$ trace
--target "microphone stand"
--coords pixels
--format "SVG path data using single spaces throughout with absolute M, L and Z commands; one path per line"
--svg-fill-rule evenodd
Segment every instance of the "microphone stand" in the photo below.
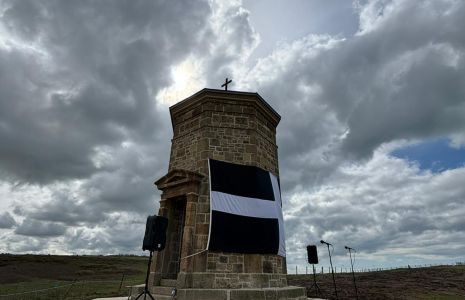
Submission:
M 351 250 L 354 250 L 352 251 L 356 252 L 355 249 L 351 248 L 347 246 L 344 247 L 349 251 L 349 252 L 351 264 L 351 268 L 353 277 L 353 281 L 356 295 L 356 299 L 358 300 L 358 290 L 356 285 L 356 281 L 354 271 L 353 262 L 351 254 Z M 355 259 L 355 253 L 354 255 L 354 261 Z
M 330 244 L 332 246 L 331 244 L 326 242 L 322 240 L 320 242 L 327 245 L 329 256 L 331 268 L 332 273 L 332 277 L 333 281 L 334 289 L 336 297 L 337 300 L 339 299 L 338 297 L 336 285 L 334 271 L 331 256 L 331 252 L 329 248 Z

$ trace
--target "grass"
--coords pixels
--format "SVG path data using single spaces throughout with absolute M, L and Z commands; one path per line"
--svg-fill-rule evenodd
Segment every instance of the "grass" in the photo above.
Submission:
M 419 299 L 430 300 L 464 300 L 465 298 L 465 296 L 453 295 L 441 294 L 437 294 L 435 295 L 430 295 L 420 296 L 421 298 Z
M 418 299 L 431 300 L 435 299 L 440 300 L 465 300 L 465 270 L 463 266 L 437 266 L 433 267 L 418 268 L 406 269 L 399 269 L 383 271 L 358 273 L 355 274 L 358 290 L 359 299 L 398 299 L 409 300 Z M 335 273 L 339 299 L 354 299 L 354 288 L 351 273 Z M 322 292 L 320 296 L 324 298 L 335 299 L 334 288 L 330 274 L 317 274 L 317 282 Z M 313 275 L 289 275 L 288 280 L 289 284 L 307 287 L 307 292 L 308 296 L 315 296 L 314 290 L 310 289 L 313 282 Z
M 50 299 L 77 300 L 116 296 L 127 296 L 126 286 L 144 283 L 147 261 L 148 257 L 122 256 L 63 256 L 41 255 L 14 255 L 0 254 L 0 300 L 46 300 Z M 357 284 L 359 291 L 359 299 L 448 300 L 465 300 L 465 266 L 444 266 L 424 268 L 400 269 L 374 272 L 356 273 Z M 336 273 L 339 299 L 354 299 L 354 292 L 352 278 L 350 273 Z M 317 281 L 322 293 L 320 297 L 334 299 L 331 274 L 317 274 Z M 307 287 L 308 296 L 314 296 L 314 291 L 310 289 L 313 282 L 313 275 L 288 275 L 288 284 Z M 37 292 L 8 296 L 1 295 L 23 293 L 35 290 L 43 290 Z
M 26 299 L 31 300 L 64 299 L 70 300 L 85 299 L 92 299 L 100 297 L 121 296 L 128 295 L 125 286 L 139 284 L 144 282 L 148 257 L 124 256 L 64 256 L 42 255 L 15 255 L 1 254 L 0 259 L 0 300 L 9 299 Z M 16 294 L 8 296 L 1 295 Z M 38 291 L 32 293 L 29 291 Z

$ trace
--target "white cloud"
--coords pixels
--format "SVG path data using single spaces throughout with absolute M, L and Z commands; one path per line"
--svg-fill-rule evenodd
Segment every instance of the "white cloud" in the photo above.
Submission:
M 66 230 L 66 227 L 60 224 L 49 222 L 42 222 L 34 220 L 24 219 L 20 225 L 16 228 L 15 233 L 21 235 L 31 236 L 36 237 L 47 237 L 60 236 L 64 234 Z
M 233 78 L 232 90 L 258 91 L 283 117 L 277 131 L 288 240 L 288 264 L 302 264 L 305 244 L 327 239 L 338 245 L 337 258 L 342 254 L 340 246 L 346 243 L 360 249 L 367 264 L 376 261 L 401 263 L 410 260 L 453 259 L 464 250 L 462 210 L 464 168 L 449 170 L 438 174 L 422 171 L 415 165 L 387 155 L 397 146 L 430 138 L 450 137 L 452 147 L 464 146 L 465 110 L 465 39 L 463 34 L 465 6 L 461 1 L 424 1 L 420 3 L 396 0 L 358 3 L 360 26 L 355 35 L 309 35 L 282 42 L 266 57 L 261 57 L 250 67 L 251 59 L 260 42 L 260 35 L 250 24 L 251 13 L 242 7 L 241 2 L 194 1 L 157 3 L 149 1 L 133 5 L 102 3 L 14 1 L 4 2 L 0 19 L 0 177 L 1 215 L 13 218 L 1 233 L 2 251 L 21 252 L 87 253 L 138 252 L 143 226 L 130 220 L 145 220 L 146 215 L 156 212 L 158 195 L 152 182 L 167 171 L 171 133 L 168 105 L 204 87 L 218 88 L 225 77 Z
M 451 140 L 451 144 L 450 142 L 451 147 L 458 149 L 464 147 L 465 147 L 465 132 L 463 133 L 453 134 L 450 136 Z
M 344 164 L 313 192 L 306 191 L 293 194 L 285 206 L 286 224 L 291 228 L 286 228 L 290 242 L 288 251 L 293 254 L 288 262 L 291 266 L 295 264 L 304 265 L 304 246 L 308 244 L 318 244 L 320 239 L 326 239 L 336 245 L 336 255 L 343 255 L 343 246 L 348 245 L 359 250 L 359 264 L 367 265 L 372 255 L 379 256 L 388 255 L 393 256 L 418 257 L 442 260 L 460 259 L 460 253 L 449 249 L 463 249 L 465 223 L 462 217 L 465 212 L 462 203 L 465 196 L 465 189 L 461 183 L 465 180 L 465 167 L 436 174 L 421 171 L 414 165 L 400 159 L 389 156 L 389 152 L 379 150 L 369 161 L 359 164 Z
M 200 60 L 197 59 L 190 55 L 187 59 L 171 68 L 171 76 L 173 84 L 160 90 L 156 97 L 158 103 L 167 106 L 171 106 L 180 100 L 188 97 L 201 89 L 205 86 L 204 71 Z
M 244 79 L 246 87 L 259 86 L 258 90 L 283 117 L 278 130 L 278 140 L 282 180 L 288 202 L 285 211 L 288 236 L 289 264 L 303 264 L 304 247 L 307 242 L 317 243 L 320 238 L 330 239 L 339 244 L 357 244 L 364 253 L 366 262 L 372 257 L 388 256 L 382 247 L 392 250 L 393 261 L 405 261 L 399 256 L 450 259 L 454 257 L 447 247 L 435 244 L 434 237 L 444 244 L 453 244 L 455 249 L 462 249 L 460 228 L 464 225 L 454 217 L 455 207 L 463 200 L 463 189 L 452 177 L 464 180 L 463 168 L 436 174 L 422 171 L 415 165 L 387 155 L 395 147 L 427 139 L 454 135 L 453 145 L 460 145 L 464 124 L 465 91 L 461 83 L 465 77 L 464 51 L 465 40 L 456 36 L 463 24 L 464 5 L 449 1 L 425 1 L 419 5 L 406 1 L 371 1 L 360 5 L 360 31 L 353 37 L 339 39 L 329 36 L 310 36 L 282 45 L 269 56 L 258 61 Z M 399 252 L 397 246 L 400 242 L 406 250 Z M 403 20 L 409 18 L 409 26 L 405 27 Z M 451 200 L 450 209 L 443 204 Z

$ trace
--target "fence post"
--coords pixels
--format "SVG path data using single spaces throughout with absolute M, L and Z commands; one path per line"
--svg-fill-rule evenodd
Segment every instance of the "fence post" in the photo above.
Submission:
M 125 274 L 123 273 L 119 287 L 118 291 L 118 295 L 119 294 L 124 280 Z
M 66 299 L 67 296 L 74 285 L 76 281 L 76 278 L 71 285 L 65 293 L 65 296 L 64 294 L 63 299 Z

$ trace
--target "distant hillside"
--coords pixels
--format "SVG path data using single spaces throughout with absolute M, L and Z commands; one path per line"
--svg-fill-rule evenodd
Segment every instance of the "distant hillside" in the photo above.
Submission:
M 465 266 L 440 266 L 424 268 L 400 269 L 384 271 L 357 273 L 355 274 L 357 287 L 359 292 L 359 299 L 397 299 L 401 300 L 420 299 L 440 300 L 465 299 Z M 355 299 L 355 294 L 352 277 L 352 273 L 337 273 L 335 276 L 339 299 Z M 317 283 L 322 291 L 321 298 L 335 299 L 332 279 L 331 274 L 317 274 Z M 314 290 L 309 289 L 313 283 L 313 275 L 288 275 L 288 281 L 290 285 L 294 285 L 307 287 L 308 296 L 315 296 Z

